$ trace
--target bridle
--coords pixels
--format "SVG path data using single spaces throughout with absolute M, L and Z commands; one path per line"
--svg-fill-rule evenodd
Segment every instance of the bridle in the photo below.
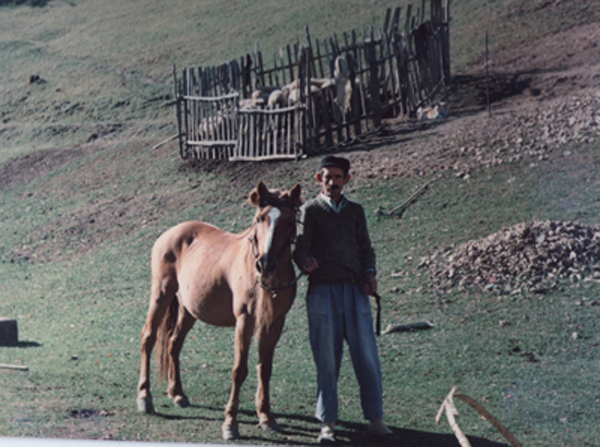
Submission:
M 300 277 L 305 274 L 301 271 L 292 281 L 285 283 L 281 283 L 278 277 L 276 279 L 276 285 L 265 284 L 260 278 L 260 273 L 257 269 L 257 282 L 260 287 L 272 293 L 272 299 L 275 299 L 278 291 L 288 289 L 296 285 Z M 259 218 L 255 219 L 251 228 L 251 233 L 248 238 L 251 245 L 251 252 L 255 260 L 258 261 L 260 254 L 258 247 L 258 240 L 256 230 L 252 231 L 256 225 L 260 222 Z M 288 240 L 283 246 L 274 261 L 276 266 L 276 270 L 278 269 L 279 261 L 288 250 L 291 250 L 291 246 L 295 244 L 296 238 L 295 230 L 290 236 Z M 261 209 L 267 206 L 271 206 L 277 208 L 287 207 L 292 208 L 297 215 L 298 208 L 291 204 L 285 201 L 277 202 L 272 202 L 264 201 L 260 203 Z

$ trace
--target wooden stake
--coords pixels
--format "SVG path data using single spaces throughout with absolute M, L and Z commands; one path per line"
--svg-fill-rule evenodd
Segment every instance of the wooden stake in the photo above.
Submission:
M 485 42 L 485 60 L 486 82 L 486 94 L 487 102 L 488 116 L 491 116 L 490 94 L 489 91 L 489 75 L 488 54 L 488 31 L 486 31 Z

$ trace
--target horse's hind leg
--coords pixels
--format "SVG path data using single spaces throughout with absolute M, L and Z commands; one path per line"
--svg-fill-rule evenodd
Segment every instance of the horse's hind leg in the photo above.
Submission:
M 183 392 L 180 371 L 180 361 L 179 357 L 186 337 L 188 333 L 192 328 L 196 320 L 187 310 L 184 306 L 180 305 L 179 310 L 178 319 L 169 342 L 168 349 L 168 354 L 170 357 L 168 375 L 168 393 L 169 397 L 173 398 L 175 405 L 183 408 L 190 405 L 188 398 Z
M 150 414 L 154 414 L 154 409 L 150 387 L 150 364 L 151 354 L 156 342 L 159 328 L 168 311 L 177 289 L 177 284 L 174 276 L 169 280 L 160 280 L 153 277 L 151 289 L 151 297 L 147 319 L 141 334 L 141 364 L 137 398 L 138 411 Z

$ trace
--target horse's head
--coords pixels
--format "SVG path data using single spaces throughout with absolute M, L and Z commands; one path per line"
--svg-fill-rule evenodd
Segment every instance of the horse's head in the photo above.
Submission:
M 291 245 L 296 235 L 296 220 L 298 208 L 301 204 L 301 189 L 299 183 L 286 192 L 270 191 L 261 180 L 249 196 L 249 202 L 257 208 L 253 226 L 250 235 L 250 239 L 252 246 L 252 251 L 256 261 L 255 265 L 263 283 L 273 278 L 281 259 L 291 254 Z

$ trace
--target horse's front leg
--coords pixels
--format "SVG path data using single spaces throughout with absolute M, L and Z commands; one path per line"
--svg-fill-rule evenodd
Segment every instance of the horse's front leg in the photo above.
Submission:
M 259 425 L 264 431 L 281 433 L 283 431 L 276 421 L 270 410 L 270 381 L 272 373 L 274 352 L 277 343 L 282 332 L 285 321 L 285 317 L 281 316 L 269 327 L 268 331 L 263 332 L 259 341 L 259 362 L 257 367 L 258 383 L 256 402 L 257 412 L 259 419 Z
M 177 323 L 170 338 L 168 348 L 168 354 L 170 358 L 168 363 L 169 367 L 168 372 L 168 396 L 173 399 L 174 405 L 183 408 L 187 407 L 191 404 L 183 391 L 180 370 L 180 354 L 186 337 L 188 333 L 192 328 L 196 320 L 187 310 L 183 305 L 180 305 Z
M 238 316 L 236 322 L 234 364 L 232 372 L 232 388 L 230 398 L 225 410 L 225 421 L 222 427 L 222 435 L 224 440 L 229 441 L 239 438 L 239 431 L 237 419 L 241 387 L 248 374 L 248 358 L 249 350 L 254 330 L 254 319 L 245 312 Z

